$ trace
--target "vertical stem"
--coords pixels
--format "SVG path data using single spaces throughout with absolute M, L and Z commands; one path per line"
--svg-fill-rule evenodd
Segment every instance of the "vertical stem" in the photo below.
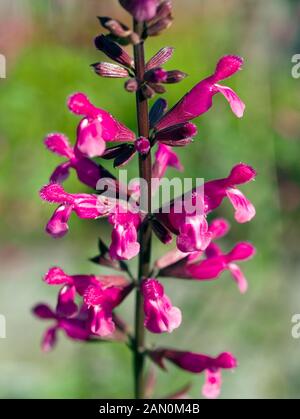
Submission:
M 142 224 L 139 235 L 140 248 L 138 274 L 138 281 L 139 285 L 136 292 L 135 323 L 134 369 L 135 399 L 142 399 L 144 395 L 144 352 L 143 354 L 145 337 L 144 328 L 144 322 L 143 301 L 140 289 L 140 285 L 143 279 L 148 277 L 150 269 L 151 245 L 151 227 L 148 222 Z M 139 136 L 149 138 L 149 125 L 148 102 L 143 96 L 139 88 L 136 94 L 137 118 Z M 146 180 L 148 187 L 147 197 L 141 198 L 141 201 L 145 201 L 146 198 L 147 208 L 145 208 L 147 213 L 151 212 L 151 151 L 145 156 L 139 156 L 139 173 L 140 177 Z M 142 42 L 134 46 L 134 58 L 135 62 L 136 76 L 139 81 L 143 81 L 145 70 L 144 43 Z M 134 21 L 134 29 L 137 34 L 141 35 L 143 31 L 144 23 Z

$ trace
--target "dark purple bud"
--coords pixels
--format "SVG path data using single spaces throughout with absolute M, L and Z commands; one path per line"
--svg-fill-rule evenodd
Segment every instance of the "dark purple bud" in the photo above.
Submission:
M 114 159 L 120 155 L 126 150 L 128 149 L 128 144 L 121 144 L 116 146 L 108 148 L 107 148 L 103 154 L 102 154 L 101 158 L 108 160 Z
M 101 35 L 95 38 L 95 45 L 97 49 L 98 49 L 108 56 L 108 57 L 122 65 L 129 68 L 133 68 L 134 64 L 134 60 L 129 56 L 125 50 L 121 48 L 118 44 L 110 40 L 105 36 Z
M 155 135 L 155 140 L 168 145 L 177 146 L 182 146 L 188 144 L 191 140 L 197 133 L 197 127 L 193 123 L 187 122 L 189 123 L 179 124 L 173 126 L 157 132 Z
M 137 91 L 139 86 L 138 81 L 134 78 L 132 78 L 127 81 L 126 82 L 124 86 L 126 91 L 132 93 Z
M 138 153 L 142 155 L 147 155 L 149 152 L 151 148 L 151 146 L 150 142 L 147 138 L 143 137 L 139 137 L 135 142 L 135 148 Z
M 171 17 L 167 17 L 167 18 L 162 19 L 151 25 L 147 28 L 147 35 L 150 36 L 156 36 L 160 34 L 163 31 L 169 28 L 172 24 L 173 20 Z
M 145 81 L 152 83 L 162 83 L 167 82 L 167 71 L 162 68 L 156 68 L 146 72 L 144 76 Z
M 188 76 L 187 75 L 187 74 L 181 71 L 177 70 L 172 70 L 174 71 L 168 71 L 167 74 L 167 78 L 165 82 L 163 83 L 174 84 L 172 83 L 177 83 L 181 81 Z
M 128 37 L 132 32 L 127 26 L 116 20 L 109 17 L 98 17 L 99 20 L 101 24 L 105 29 L 109 30 L 111 34 L 117 37 L 124 38 Z
M 165 64 L 168 60 L 170 60 L 174 52 L 174 48 L 170 47 L 165 47 L 160 50 L 150 59 L 146 65 L 146 71 L 148 71 L 155 68 L 160 67 Z
M 149 86 L 153 89 L 155 93 L 160 94 L 164 94 L 166 91 L 165 87 L 159 84 L 151 83 L 149 83 Z
M 153 19 L 156 14 L 157 9 L 159 2 L 159 0 L 119 0 L 120 3 L 136 20 L 141 21 L 147 21 Z
M 116 64 L 103 62 L 99 62 L 101 63 L 96 63 L 91 65 L 94 69 L 95 73 L 103 77 L 114 78 L 125 78 L 129 76 L 129 73 L 127 69 Z
M 160 98 L 155 102 L 150 111 L 149 118 L 150 123 L 150 127 L 153 128 L 156 124 L 159 121 L 166 111 L 168 106 L 167 103 L 168 102 L 164 99 Z
M 151 219 L 151 224 L 153 231 L 160 241 L 165 244 L 168 244 L 172 242 L 172 236 L 171 234 L 158 220 L 154 219 L 152 221 Z
M 155 95 L 155 90 L 147 84 L 144 84 L 141 89 L 142 95 L 143 93 L 144 98 L 149 99 L 153 98 Z
M 125 165 L 129 162 L 136 152 L 134 145 L 130 144 L 127 144 L 125 149 L 118 155 L 114 161 L 114 166 L 115 168 L 118 167 Z

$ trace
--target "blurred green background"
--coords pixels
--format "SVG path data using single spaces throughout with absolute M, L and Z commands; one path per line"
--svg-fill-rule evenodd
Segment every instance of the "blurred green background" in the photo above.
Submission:
M 226 251 L 238 240 L 250 240 L 256 245 L 258 253 L 254 260 L 242 266 L 251 286 L 248 293 L 241 297 L 229 275 L 224 273 L 220 280 L 210 283 L 187 282 L 169 279 L 163 281 L 172 301 L 183 310 L 184 317 L 183 326 L 170 336 L 149 336 L 149 342 L 212 354 L 227 350 L 233 352 L 239 360 L 239 367 L 234 374 L 225 372 L 222 397 L 245 398 L 298 398 L 300 394 L 300 341 L 291 338 L 291 316 L 300 311 L 299 251 L 300 165 L 300 80 L 292 79 L 290 58 L 300 50 L 299 1 L 277 0 L 174 0 L 174 25 L 160 37 L 147 41 L 147 58 L 165 45 L 175 46 L 176 52 L 167 69 L 179 68 L 190 75 L 182 84 L 169 86 L 166 97 L 171 105 L 199 80 L 211 73 L 219 57 L 225 54 L 239 54 L 245 58 L 244 70 L 227 83 L 246 101 L 247 109 L 244 119 L 236 119 L 221 95 L 215 96 L 213 109 L 197 120 L 199 131 L 197 140 L 189 147 L 178 151 L 186 169 L 184 175 L 208 179 L 226 176 L 234 163 L 242 161 L 253 165 L 258 171 L 257 181 L 242 188 L 256 207 L 258 216 L 248 225 L 236 225 L 229 204 L 225 203 L 217 214 L 228 217 L 232 224 L 230 235 L 222 243 Z M 0 397 L 20 398 L 51 397 L 105 398 L 132 397 L 131 355 L 125 347 L 116 344 L 92 345 L 69 342 L 61 335 L 56 349 L 51 354 L 42 354 L 39 346 L 42 333 L 47 323 L 37 321 L 30 313 L 31 307 L 38 302 L 56 303 L 56 290 L 43 284 L 41 278 L 50 265 L 59 265 L 70 273 L 104 273 L 88 262 L 88 258 L 95 255 L 98 235 L 108 242 L 110 233 L 101 222 L 81 221 L 72 217 L 70 233 L 65 239 L 56 241 L 47 236 L 42 229 L 54 208 L 39 200 L 38 191 L 60 159 L 45 150 L 42 139 L 49 132 L 58 131 L 66 133 L 73 141 L 78 120 L 66 110 L 66 96 L 75 91 L 84 91 L 95 104 L 108 110 L 134 130 L 136 126 L 134 97 L 122 89 L 123 81 L 103 80 L 93 74 L 88 65 L 103 58 L 93 45 L 93 38 L 101 32 L 96 15 L 108 15 L 128 21 L 128 17 L 115 0 L 0 0 L 0 52 L 7 57 L 7 79 L 0 79 L 0 210 L 1 216 L 0 279 L 0 313 L 7 317 L 7 339 L 0 339 Z M 204 376 L 189 375 L 170 366 L 168 374 L 158 372 L 155 396 L 163 396 L 191 381 L 194 385 L 189 395 L 198 399 Z M 119 311 L 132 322 L 133 301 L 130 297 Z M 69 191 L 85 191 L 73 175 L 66 185 Z M 164 250 L 155 242 L 154 257 Z M 135 160 L 129 171 L 132 176 L 137 175 Z

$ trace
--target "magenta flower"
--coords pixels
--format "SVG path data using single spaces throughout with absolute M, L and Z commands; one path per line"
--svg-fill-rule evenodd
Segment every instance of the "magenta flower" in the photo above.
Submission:
M 237 361 L 231 353 L 227 352 L 222 353 L 215 358 L 206 355 L 190 352 L 179 351 L 168 349 L 157 350 L 149 353 L 150 357 L 162 368 L 165 369 L 164 361 L 167 360 L 171 362 L 180 368 L 186 371 L 197 374 L 204 372 L 205 374 L 205 382 L 202 391 L 203 396 L 210 399 L 215 399 L 220 395 L 222 382 L 221 374 L 223 369 L 228 370 L 234 370 L 237 366 Z
M 113 204 L 108 201 L 108 199 L 101 196 L 86 194 L 72 194 L 65 192 L 61 185 L 53 183 L 45 186 L 40 190 L 40 195 L 43 200 L 53 203 L 60 204 L 47 224 L 46 229 L 47 233 L 56 238 L 64 236 L 68 231 L 68 222 L 72 212 L 75 212 L 78 217 L 84 219 L 95 219 L 109 214 Z
M 121 5 L 137 20 L 140 21 L 147 21 L 152 19 L 155 15 L 160 1 L 158 0 L 119 0 Z
M 50 182 L 55 183 L 62 183 L 68 177 L 71 168 L 75 170 L 80 181 L 90 187 L 95 189 L 98 181 L 102 176 L 102 171 L 98 165 L 91 160 L 82 156 L 77 149 L 74 150 L 71 146 L 67 137 L 62 134 L 56 133 L 50 134 L 45 138 L 45 144 L 48 149 L 58 155 L 69 159 L 55 168 L 50 178 Z
M 141 290 L 144 300 L 145 323 L 144 324 L 149 331 L 153 333 L 161 333 L 166 332 L 171 333 L 172 331 L 180 326 L 182 319 L 181 311 L 177 308 L 172 306 L 170 299 L 164 294 L 164 287 L 156 280 L 151 278 L 143 281 Z
M 131 212 L 130 210 L 124 211 L 124 209 L 119 206 L 116 206 L 113 213 L 108 218 L 109 223 L 113 226 L 112 237 L 112 242 L 110 248 L 110 255 L 112 259 L 119 260 L 127 260 L 131 259 L 136 256 L 139 252 L 140 248 L 140 244 L 138 242 L 138 236 L 137 231 L 139 227 L 141 222 L 141 218 L 140 214 Z
M 68 107 L 73 114 L 84 116 L 79 125 L 77 131 L 77 140 L 75 150 L 78 149 L 82 155 L 90 158 L 100 156 L 104 153 L 107 141 L 135 141 L 135 134 L 125 126 L 115 119 L 107 112 L 92 105 L 86 96 L 82 93 L 75 93 L 68 99 Z
M 152 179 L 159 179 L 163 178 L 168 168 L 171 167 L 183 172 L 183 167 L 177 155 L 169 146 L 159 143 L 157 150 L 155 154 L 155 161 L 152 168 Z
M 103 337 L 109 336 L 114 333 L 116 328 L 113 319 L 113 309 L 120 304 L 132 289 L 132 285 L 122 286 L 114 286 L 104 287 L 99 283 L 96 285 L 92 285 L 87 288 L 84 294 L 84 302 L 88 308 L 90 321 L 90 330 L 96 335 Z
M 186 273 L 185 269 L 185 265 L 196 262 L 203 255 L 203 251 L 194 252 L 188 254 L 179 250 L 180 249 L 176 248 L 171 250 L 166 253 L 155 262 L 155 267 L 160 270 L 160 275 L 166 276 L 170 276 L 185 277 Z M 208 228 L 208 234 L 210 240 L 215 240 L 220 238 L 226 235 L 230 227 L 228 222 L 225 219 L 219 218 L 212 221 Z M 177 263 L 183 260 L 184 259 L 183 263 Z
M 224 254 L 216 243 L 211 243 L 206 250 L 207 259 L 199 263 L 189 264 L 186 267 L 186 275 L 188 277 L 200 280 L 204 280 L 217 279 L 224 270 L 229 270 L 241 293 L 245 293 L 248 288 L 248 283 L 243 273 L 237 264 L 233 262 L 248 260 L 252 258 L 255 254 L 255 249 L 252 244 L 245 242 L 241 242 L 234 247 L 228 254 Z
M 227 178 L 206 182 L 204 185 L 204 198 L 202 195 L 202 188 L 193 190 L 190 194 L 183 199 L 195 205 L 198 199 L 202 208 L 202 213 L 198 214 L 197 211 L 190 214 L 184 211 L 176 213 L 174 203 L 169 213 L 162 212 L 156 216 L 172 232 L 177 235 L 177 245 L 179 250 L 185 253 L 205 250 L 210 242 L 210 236 L 206 219 L 206 215 L 221 205 L 222 201 L 226 197 L 230 200 L 235 210 L 235 218 L 240 224 L 251 220 L 255 215 L 255 209 L 251 202 L 244 196 L 240 190 L 236 188 L 237 185 L 249 182 L 255 178 L 256 174 L 253 168 L 242 163 L 233 167 L 230 174 Z
M 156 125 L 156 129 L 161 130 L 180 123 L 184 123 L 193 119 L 201 115 L 211 109 L 213 96 L 218 93 L 222 93 L 230 105 L 232 110 L 238 118 L 243 116 L 245 105 L 237 95 L 231 88 L 218 84 L 220 81 L 230 77 L 242 68 L 243 63 L 243 59 L 237 56 L 228 55 L 220 59 L 216 67 L 214 74 L 199 83 L 189 92 L 168 112 L 161 119 Z
M 79 316 L 76 318 L 68 318 L 63 316 L 59 313 L 53 311 L 49 306 L 42 304 L 35 306 L 33 310 L 34 315 L 41 319 L 46 320 L 50 320 L 54 321 L 54 326 L 47 329 L 43 337 L 42 342 L 42 350 L 46 352 L 50 351 L 55 345 L 57 341 L 57 332 L 60 330 L 64 331 L 66 335 L 70 338 L 74 340 L 78 340 L 83 341 L 87 340 L 91 337 L 91 333 L 89 329 L 87 321 Z

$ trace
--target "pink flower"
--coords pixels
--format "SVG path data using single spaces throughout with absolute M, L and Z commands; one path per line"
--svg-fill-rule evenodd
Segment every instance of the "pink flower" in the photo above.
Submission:
M 51 308 L 44 304 L 40 304 L 33 309 L 33 313 L 39 318 L 45 320 L 53 320 L 55 325 L 47 329 L 42 340 L 42 347 L 43 351 L 47 352 L 51 350 L 55 345 L 57 341 L 57 332 L 62 329 L 68 337 L 74 340 L 79 340 L 84 341 L 89 339 L 91 335 L 88 325 L 87 321 L 79 315 L 78 317 L 74 318 L 68 318 L 64 316 L 57 312 L 54 312 Z
M 131 259 L 136 256 L 139 252 L 140 248 L 140 244 L 138 242 L 138 236 L 137 232 L 141 222 L 141 218 L 138 213 L 134 213 L 119 206 L 116 206 L 113 213 L 109 216 L 108 221 L 113 226 L 112 237 L 112 242 L 110 248 L 110 255 L 112 259 L 119 260 L 127 260 Z
M 228 55 L 220 59 L 216 67 L 214 74 L 200 82 L 189 92 L 168 112 L 160 120 L 156 125 L 157 130 L 161 130 L 177 124 L 189 121 L 201 115 L 211 109 L 213 96 L 217 93 L 222 93 L 230 105 L 232 110 L 237 117 L 242 117 L 244 112 L 245 106 L 244 104 L 234 91 L 228 87 L 218 84 L 220 81 L 230 77 L 242 68 L 243 63 L 243 59 L 237 56 Z
M 176 249 L 172 250 L 162 257 L 156 262 L 156 267 L 160 270 L 158 275 L 189 279 L 204 280 L 210 280 L 217 279 L 224 270 L 229 270 L 238 286 L 241 293 L 246 293 L 248 286 L 247 281 L 244 275 L 238 266 L 234 262 L 238 261 L 249 260 L 255 255 L 255 249 L 253 245 L 246 242 L 242 242 L 238 244 L 227 254 L 223 253 L 217 244 L 211 242 L 205 251 L 206 259 L 202 260 L 203 252 L 195 252 L 188 255 Z M 211 224 L 208 230 L 211 235 L 211 240 L 215 240 L 224 236 L 229 231 L 229 225 L 226 220 L 220 219 L 216 219 Z
M 200 280 L 209 280 L 218 278 L 223 271 L 229 270 L 241 293 L 245 293 L 248 288 L 248 283 L 243 273 L 237 264 L 233 262 L 248 260 L 252 258 L 255 254 L 255 249 L 252 244 L 245 242 L 240 242 L 228 254 L 224 254 L 216 243 L 211 243 L 206 250 L 207 259 L 199 263 L 189 264 L 185 268 L 187 277 L 188 277 Z
M 135 19 L 139 21 L 147 21 L 152 19 L 155 15 L 159 4 L 159 0 L 119 0 L 121 5 L 131 14 L 132 14 Z
M 50 182 L 55 183 L 61 183 L 68 177 L 71 168 L 75 170 L 80 181 L 85 184 L 95 189 L 98 181 L 102 177 L 101 168 L 91 160 L 82 156 L 76 149 L 74 150 L 71 146 L 67 137 L 62 134 L 54 133 L 47 136 L 45 140 L 45 144 L 48 149 L 58 155 L 67 158 L 67 161 L 56 167 L 50 178 Z
M 62 287 L 59 293 L 57 306 L 56 310 L 58 314 L 65 316 L 73 316 L 78 310 L 75 300 L 76 293 L 82 297 L 90 286 L 100 286 L 104 289 L 115 286 L 124 287 L 129 284 L 123 276 L 111 276 L 103 275 L 105 276 L 85 275 L 68 275 L 60 267 L 51 267 L 44 277 L 45 282 L 50 285 L 61 285 Z
M 40 195 L 43 200 L 53 203 L 60 204 L 49 221 L 46 227 L 47 232 L 54 237 L 63 237 L 68 231 L 68 222 L 72 212 L 75 212 L 78 217 L 84 219 L 95 219 L 109 214 L 112 209 L 113 205 L 108 199 L 100 195 L 101 196 L 86 194 L 71 194 L 66 192 L 61 185 L 54 183 L 45 186 L 40 190 Z
M 177 245 L 179 250 L 186 253 L 204 250 L 210 242 L 210 236 L 206 219 L 206 215 L 221 205 L 224 198 L 228 197 L 235 210 L 235 218 L 237 222 L 242 223 L 249 221 L 255 216 L 255 209 L 251 202 L 244 196 L 240 190 L 236 188 L 236 185 L 246 183 L 254 179 L 256 174 L 253 168 L 247 165 L 240 163 L 234 167 L 227 178 L 206 182 L 204 185 L 204 194 L 203 187 L 195 189 L 185 196 L 179 199 L 182 204 L 189 202 L 191 208 L 195 208 L 197 203 L 199 207 L 198 210 L 187 212 L 184 205 L 181 211 L 175 211 L 176 205 L 171 206 L 169 213 L 164 212 L 162 208 L 161 213 L 157 214 L 157 218 L 172 232 L 177 235 Z
M 171 333 L 172 331 L 180 326 L 182 319 L 181 311 L 177 308 L 172 306 L 170 299 L 164 294 L 164 287 L 156 280 L 151 278 L 143 281 L 141 290 L 144 300 L 144 304 L 145 320 L 144 325 L 151 333 L 161 333 L 166 332 Z
M 185 268 L 186 263 L 192 263 L 199 259 L 203 255 L 203 251 L 194 252 L 187 255 L 187 253 L 181 251 L 177 248 L 171 250 L 166 253 L 155 262 L 156 268 L 160 270 L 160 274 L 162 274 L 165 276 L 177 276 L 182 277 L 182 275 L 186 275 Z M 228 222 L 225 219 L 219 218 L 212 221 L 208 228 L 208 233 L 210 240 L 218 239 L 226 235 L 230 227 Z M 186 260 L 182 263 L 177 263 L 184 259 Z
M 82 93 L 75 93 L 68 99 L 68 106 L 71 112 L 75 114 L 84 116 L 78 127 L 77 134 L 77 141 L 75 149 L 77 149 L 83 155 L 90 158 L 100 156 L 104 153 L 106 147 L 105 143 L 109 141 L 132 141 L 136 139 L 134 133 L 125 126 L 112 117 L 109 113 L 101 109 L 97 108 L 89 102 L 88 98 Z
M 120 304 L 132 289 L 132 285 L 122 286 L 112 286 L 106 287 L 99 283 L 96 285 L 92 285 L 87 288 L 84 294 L 84 302 L 89 309 L 90 325 L 91 331 L 95 334 L 104 337 L 111 335 L 115 332 L 115 325 L 112 312 L 114 308 Z
M 159 143 L 157 150 L 155 154 L 155 161 L 152 168 L 152 178 L 160 179 L 163 178 L 168 168 L 171 167 L 181 171 L 184 169 L 176 153 L 169 146 Z
M 205 383 L 202 389 L 202 393 L 204 397 L 211 399 L 217 398 L 220 394 L 222 382 L 221 376 L 222 372 L 222 369 L 229 370 L 235 369 L 237 366 L 237 361 L 231 353 L 226 352 L 222 353 L 215 358 L 203 354 L 167 349 L 163 349 L 151 352 L 150 356 L 161 368 L 165 368 L 164 360 L 168 360 L 180 368 L 189 372 L 198 374 L 204 372 L 205 374 Z

